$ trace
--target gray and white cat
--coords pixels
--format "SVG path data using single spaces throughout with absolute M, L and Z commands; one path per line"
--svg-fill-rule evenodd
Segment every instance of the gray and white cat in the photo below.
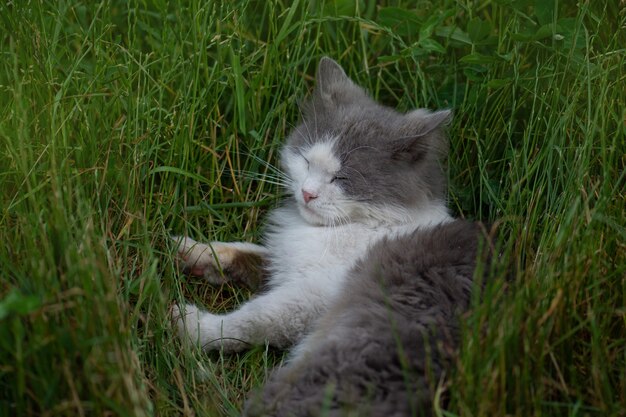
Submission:
M 479 226 L 451 218 L 445 204 L 445 176 L 441 162 L 447 148 L 443 127 L 452 115 L 448 110 L 433 112 L 419 109 L 403 114 L 375 102 L 358 86 L 351 81 L 337 62 L 324 57 L 319 64 L 315 91 L 304 108 L 303 120 L 289 136 L 281 153 L 281 163 L 289 184 L 289 195 L 283 206 L 271 212 L 262 246 L 249 243 L 198 243 L 189 238 L 177 238 L 179 253 L 189 271 L 217 284 L 229 279 L 252 285 L 262 278 L 264 291 L 232 312 L 218 316 L 190 304 L 172 313 L 181 336 L 208 349 L 241 350 L 251 345 L 268 343 L 279 348 L 292 347 L 288 362 L 272 376 L 261 393 L 250 398 L 244 414 L 264 416 L 315 416 L 324 409 L 328 415 L 390 416 L 429 415 L 432 390 L 447 367 L 458 336 L 458 315 L 468 307 L 480 233 Z

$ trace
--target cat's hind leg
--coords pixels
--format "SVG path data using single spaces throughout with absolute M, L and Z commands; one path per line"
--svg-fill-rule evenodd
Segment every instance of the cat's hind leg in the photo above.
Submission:
M 206 244 L 198 242 L 188 237 L 171 237 L 177 248 L 177 253 L 182 262 L 183 271 L 194 276 L 204 277 L 208 282 L 218 285 L 229 281 L 245 285 L 253 289 L 257 288 L 267 277 L 267 260 L 268 250 L 262 246 L 244 242 L 213 242 Z

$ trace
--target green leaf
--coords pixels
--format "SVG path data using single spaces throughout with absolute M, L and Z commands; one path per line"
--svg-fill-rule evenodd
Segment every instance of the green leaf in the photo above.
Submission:
M 573 48 L 577 49 L 584 48 L 586 43 L 586 30 L 582 23 L 574 18 L 564 18 L 557 21 L 555 33 L 555 40 L 560 40 L 556 37 L 559 35 L 562 36 L 561 40 L 565 48 L 569 49 Z
M 555 15 L 555 0 L 535 0 L 534 9 L 536 18 L 540 25 L 545 25 L 549 24 L 554 23 Z
M 551 24 L 542 25 L 538 29 L 530 28 L 524 29 L 524 31 L 512 34 L 511 36 L 513 40 L 521 42 L 533 42 L 542 40 L 553 36 L 555 29 L 555 25 L 551 23 Z
M 382 26 L 390 28 L 399 36 L 409 36 L 419 33 L 421 25 L 421 21 L 417 15 L 405 9 L 394 7 L 387 7 L 381 9 L 379 12 L 377 22 Z
M 423 25 L 420 29 L 419 34 L 419 39 L 421 40 L 425 39 L 430 38 L 435 28 L 440 24 L 441 20 L 441 16 L 435 14 L 430 16 L 430 17 Z
M 472 42 L 476 43 L 487 38 L 493 30 L 493 27 L 490 22 L 484 21 L 479 18 L 475 18 L 470 20 L 467 27 L 467 33 Z
M 468 34 L 461 29 L 455 26 L 444 26 L 442 27 L 438 27 L 435 31 L 435 36 L 441 37 L 467 45 L 471 45 L 472 42 Z
M 533 37 L 533 40 L 538 41 L 538 40 L 542 40 L 548 38 L 552 38 L 556 28 L 554 24 L 548 24 L 541 26 L 537 31 Z
M 535 33 L 527 31 L 523 32 L 512 33 L 511 35 L 511 39 L 518 42 L 524 42 L 522 43 L 533 42 L 535 39 Z
M 0 319 L 2 319 L 10 315 L 10 314 L 25 315 L 37 309 L 41 305 L 39 298 L 35 296 L 22 295 L 17 289 L 13 288 L 5 298 L 0 301 Z
M 337 0 L 330 2 L 326 2 L 324 5 L 323 12 L 325 16 L 335 16 L 333 17 L 342 16 L 350 16 L 355 14 L 357 2 L 350 0 Z
M 509 1 L 505 0 L 505 3 L 509 3 L 510 6 L 514 9 L 519 11 L 523 11 L 529 7 L 532 4 L 533 0 L 511 0 Z
M 492 56 L 486 55 L 479 53 L 471 53 L 461 58 L 460 61 L 461 62 L 469 64 L 488 65 L 499 61 L 499 59 Z
M 487 83 L 487 87 L 496 89 L 510 85 L 513 83 L 513 79 L 509 78 L 505 78 L 507 79 L 493 79 L 488 82 Z
M 487 67 L 474 65 L 475 66 L 470 66 L 463 68 L 463 74 L 471 81 L 478 82 L 482 82 L 485 78 L 485 72 L 487 71 Z
M 425 39 L 421 39 L 418 44 L 419 47 L 426 51 L 431 52 L 445 53 L 446 50 L 445 47 L 438 42 L 433 39 L 429 38 Z
M 391 62 L 395 62 L 402 58 L 401 55 L 396 55 L 398 54 L 394 55 L 384 55 L 380 56 L 377 58 L 378 62 L 384 63 Z

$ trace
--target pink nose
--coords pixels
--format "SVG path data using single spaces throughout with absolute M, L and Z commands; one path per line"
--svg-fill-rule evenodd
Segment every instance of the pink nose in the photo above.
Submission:
M 317 195 L 307 191 L 303 190 L 302 191 L 302 192 L 305 203 L 309 203 L 312 200 L 318 197 Z

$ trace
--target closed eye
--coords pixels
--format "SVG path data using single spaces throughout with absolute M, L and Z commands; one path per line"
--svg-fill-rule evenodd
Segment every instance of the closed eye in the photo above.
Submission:
M 309 167 L 310 163 L 309 161 L 299 149 L 296 149 L 296 152 L 304 159 L 307 164 L 307 167 Z
M 334 176 L 331 180 L 330 182 L 332 183 L 336 181 L 343 181 L 348 180 L 348 177 L 338 176 Z

